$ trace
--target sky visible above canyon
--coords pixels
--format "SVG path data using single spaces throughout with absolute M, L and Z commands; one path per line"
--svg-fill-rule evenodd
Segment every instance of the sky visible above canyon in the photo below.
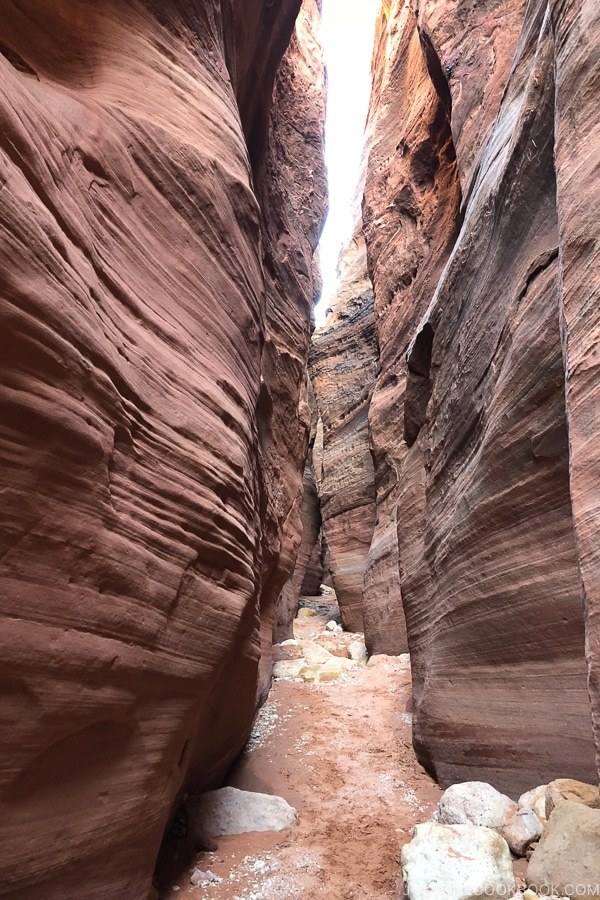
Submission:
M 340 250 L 352 231 L 352 203 L 357 185 L 370 90 L 370 66 L 376 14 L 379 8 L 379 0 L 323 0 L 323 23 L 321 32 L 328 72 L 328 93 L 326 135 L 326 156 L 329 178 L 329 214 L 320 244 L 323 285 L 322 297 L 315 310 L 316 323 L 320 326 L 324 322 L 326 309 L 335 290 L 337 265 Z

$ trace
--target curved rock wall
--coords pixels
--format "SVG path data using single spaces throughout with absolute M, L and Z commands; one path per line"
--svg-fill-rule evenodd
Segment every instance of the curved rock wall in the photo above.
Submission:
M 369 268 L 375 295 L 375 313 L 380 369 L 369 410 L 369 423 L 375 467 L 377 499 L 377 521 L 365 580 L 366 640 L 371 652 L 401 653 L 407 649 L 404 619 L 396 612 L 402 604 L 398 568 L 396 509 L 398 497 L 398 474 L 404 451 L 401 437 L 405 384 L 405 352 L 417 321 L 426 309 L 456 233 L 460 193 L 450 124 L 448 99 L 430 78 L 426 49 L 418 29 L 415 4 L 393 3 L 389 19 L 382 13 L 374 62 L 374 84 L 368 127 L 372 135 L 363 205 L 364 231 L 367 247 Z
M 399 503 L 398 520 L 422 519 L 421 554 L 405 553 L 400 529 L 401 574 L 415 678 L 415 746 L 443 784 L 477 777 L 513 791 L 562 771 L 585 781 L 594 777 L 591 730 L 584 658 L 584 626 L 570 503 L 562 360 L 558 318 L 556 189 L 553 166 L 553 45 L 548 22 L 541 7 L 525 31 L 498 118 L 483 158 L 459 239 L 408 357 L 417 384 L 429 376 L 431 399 L 412 455 L 422 448 L 424 468 L 418 487 L 408 486 Z
M 574 466 L 585 436 L 570 426 L 571 484 L 559 321 L 559 295 L 564 309 L 563 342 L 574 363 L 572 376 L 567 368 L 567 419 L 576 421 L 579 404 L 590 403 L 596 255 L 582 185 L 575 191 L 572 100 L 578 84 L 591 99 L 597 79 L 591 34 L 599 16 L 585 3 L 555 3 L 556 57 L 546 2 L 495 2 L 473 5 L 458 1 L 441 4 L 397 2 L 382 14 L 376 51 L 370 119 L 372 141 L 363 206 L 364 230 L 373 285 L 381 369 L 369 411 L 377 491 L 377 523 L 366 580 L 388 585 L 394 606 L 402 593 L 415 681 L 415 745 L 420 759 L 443 783 L 480 777 L 510 791 L 567 772 L 586 781 L 595 777 L 584 655 L 584 622 L 578 562 L 591 579 L 594 550 L 582 557 L 581 535 L 591 534 L 590 499 L 594 494 L 589 452 L 579 474 Z M 594 597 L 588 596 L 588 647 L 593 685 L 597 643 Z M 383 646 L 384 631 L 374 616 L 365 620 L 366 639 L 373 650 Z M 553 153 L 555 101 L 558 105 L 558 216 Z M 582 128 L 593 149 L 598 118 L 591 112 Z M 569 315 L 576 329 L 587 327 L 587 344 L 569 340 Z M 581 171 L 591 184 L 597 162 L 592 148 Z M 576 290 L 584 268 L 594 288 Z M 577 540 L 575 544 L 570 489 L 573 496 Z M 553 80 L 555 58 L 559 75 L 556 95 Z
M 293 623 L 299 604 L 299 599 L 302 594 L 312 596 L 318 593 L 322 580 L 323 571 L 319 563 L 321 559 L 321 527 L 322 523 L 319 496 L 312 467 L 308 464 L 305 468 L 303 482 L 304 490 L 301 516 L 302 536 L 295 565 L 292 574 L 284 586 L 277 603 L 277 613 L 274 634 L 274 644 L 293 638 Z
M 599 773 L 600 769 L 600 547 L 598 541 L 600 509 L 600 464 L 597 438 L 600 428 L 600 395 L 598 389 L 598 336 L 600 329 L 600 227 L 597 202 L 600 167 L 600 110 L 597 100 L 600 89 L 600 10 L 592 0 L 568 0 L 550 4 L 555 34 L 556 94 L 556 159 L 559 231 L 560 235 L 559 282 L 563 350 L 566 370 L 566 401 L 569 436 L 572 504 L 586 616 L 586 644 Z
M 298 543 L 302 467 L 308 432 L 303 389 L 311 303 L 316 288 L 311 265 L 323 210 L 321 69 L 312 34 L 317 5 L 307 2 L 271 102 L 274 75 L 291 36 L 299 1 L 221 4 L 206 2 L 5 2 L 0 2 L 0 150 L 1 334 L 0 379 L 3 519 L 0 535 L 0 704 L 4 726 L 0 751 L 2 896 L 63 900 L 82 891 L 95 898 L 146 897 L 157 849 L 175 797 L 187 786 L 215 785 L 245 741 L 256 706 L 259 659 L 270 643 L 274 604 Z M 301 107 L 289 94 L 305 84 Z

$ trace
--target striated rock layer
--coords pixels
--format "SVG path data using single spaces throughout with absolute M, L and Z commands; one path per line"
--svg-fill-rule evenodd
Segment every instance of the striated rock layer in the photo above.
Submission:
M 301 478 L 308 422 L 303 389 L 311 303 L 315 290 L 312 258 L 323 210 L 322 73 L 314 39 L 317 6 L 307 0 L 272 98 L 275 74 L 294 27 L 300 0 L 232 4 L 104 0 L 99 4 L 2 0 L 0 22 L 0 190 L 1 295 L 0 420 L 3 514 L 0 536 L 0 704 L 3 724 L 0 763 L 1 896 L 55 900 L 84 893 L 95 898 L 146 897 L 158 846 L 174 800 L 185 787 L 214 786 L 245 741 L 256 706 L 259 659 L 267 673 L 274 606 L 300 537 Z
M 314 333 L 309 359 L 310 374 L 322 423 L 323 435 L 320 476 L 318 481 L 324 538 L 329 552 L 329 567 L 344 627 L 350 631 L 363 631 L 363 582 L 375 521 L 375 497 L 373 464 L 370 451 L 367 415 L 377 369 L 377 353 L 374 330 L 373 293 L 366 269 L 366 251 L 360 225 L 341 262 L 341 280 L 325 325 Z
M 401 440 L 406 373 L 404 356 L 416 322 L 426 308 L 455 236 L 460 195 L 449 115 L 448 97 L 439 93 L 429 73 L 427 49 L 419 32 L 414 4 L 394 3 L 389 16 L 382 9 L 373 63 L 373 87 L 368 126 L 371 144 L 363 205 L 364 231 L 368 253 L 368 264 L 375 295 L 376 332 L 379 349 L 380 369 L 369 410 L 369 424 L 373 452 L 377 498 L 377 521 L 365 580 L 366 640 L 372 652 L 397 653 L 407 650 L 404 620 L 398 611 L 402 603 L 399 579 L 396 514 L 399 470 L 405 449 Z
M 592 151 L 582 169 L 573 166 L 573 118 L 561 113 L 561 59 L 570 103 L 580 84 L 591 103 L 598 73 L 591 41 L 571 57 L 566 48 L 598 21 L 588 4 L 556 4 L 557 56 L 546 2 L 492 2 L 476 6 L 459 1 L 440 4 L 397 2 L 381 17 L 370 117 L 373 138 L 363 204 L 364 230 L 373 285 L 381 369 L 369 410 L 377 492 L 377 526 L 370 554 L 370 571 L 397 596 L 398 570 L 414 677 L 414 742 L 421 762 L 443 783 L 477 778 L 513 792 L 562 773 L 592 781 L 595 772 L 584 654 L 584 622 L 578 562 L 586 578 L 579 533 L 591 535 L 590 482 L 583 473 L 576 492 L 577 435 L 571 430 L 571 485 L 558 299 L 566 312 L 563 336 L 569 355 L 569 300 L 588 309 L 586 347 L 592 344 L 595 247 L 585 211 L 578 216 L 585 190 L 571 181 L 575 170 L 591 183 L 597 163 Z M 590 403 L 592 370 L 576 352 L 573 380 Z M 597 651 L 593 600 L 588 597 L 588 653 L 593 669 Z M 375 618 L 365 622 L 367 642 L 376 649 L 386 634 Z M 558 109 L 558 215 L 553 154 L 555 102 Z M 575 250 L 569 258 L 564 238 L 570 222 Z M 575 287 L 584 270 L 592 286 L 584 294 Z M 586 121 L 593 148 L 597 118 L 591 112 Z M 567 260 L 572 260 L 573 284 L 568 289 Z M 578 544 L 575 540 L 570 489 L 573 495 Z M 571 305 L 578 328 L 584 321 Z M 560 82 L 555 94 L 554 61 Z
M 600 333 L 600 223 L 598 215 L 598 194 L 600 175 L 600 111 L 597 100 L 600 89 L 600 10 L 593 0 L 555 0 L 550 5 L 555 33 L 556 97 L 556 160 L 560 249 L 560 294 L 563 350 L 566 370 L 566 401 L 569 436 L 572 504 L 586 616 L 588 660 L 598 768 L 600 773 L 600 545 L 598 541 L 600 510 L 600 452 L 598 448 L 598 434 L 600 430 L 600 407 L 598 341 Z

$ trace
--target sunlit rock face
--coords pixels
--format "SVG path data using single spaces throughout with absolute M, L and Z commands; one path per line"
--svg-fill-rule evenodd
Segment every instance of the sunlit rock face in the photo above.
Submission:
M 304 374 L 315 282 L 312 259 L 324 209 L 322 69 L 314 35 L 319 9 L 307 0 L 290 43 L 300 2 L 235 2 L 223 7 L 215 2 L 4 2 L 0 2 L 0 134 L 2 351 L 0 358 L 2 505 L 0 572 L 2 742 L 0 768 L 2 870 L 0 893 L 9 898 L 146 897 L 157 851 L 173 802 L 185 787 L 214 786 L 242 746 L 267 677 L 274 605 L 299 541 L 302 472 L 308 435 Z
M 368 432 L 368 410 L 377 370 L 377 350 L 375 340 L 373 293 L 366 266 L 366 251 L 360 223 L 342 258 L 340 282 L 325 324 L 314 333 L 309 359 L 311 379 L 323 428 L 323 445 L 318 483 L 324 537 L 329 553 L 329 567 L 344 626 L 349 631 L 363 631 L 363 583 L 375 521 L 374 471 Z
M 398 572 L 414 675 L 414 742 L 421 762 L 445 784 L 477 777 L 511 792 L 564 771 L 584 781 L 596 777 L 584 654 L 584 619 L 578 563 L 592 585 L 593 455 L 582 449 L 593 433 L 566 429 L 581 403 L 593 404 L 594 368 L 590 365 L 598 279 L 592 229 L 579 176 L 591 185 L 597 175 L 595 111 L 582 127 L 590 148 L 581 172 L 573 162 L 579 134 L 569 111 L 579 83 L 591 99 L 599 71 L 584 60 L 594 58 L 592 36 L 570 61 L 567 48 L 597 24 L 598 15 L 584 4 L 557 4 L 553 12 L 557 46 L 545 3 L 493 3 L 475 6 L 460 2 L 442 4 L 395 3 L 381 18 L 370 117 L 373 138 L 363 208 L 381 367 L 368 415 L 376 469 L 378 523 L 369 559 L 380 581 L 392 584 Z M 597 649 L 594 594 L 586 588 L 593 692 Z M 557 146 L 558 204 L 554 162 L 555 103 L 558 110 Z M 562 342 L 567 358 L 567 414 L 559 310 L 563 310 Z M 569 322 L 587 332 L 582 344 L 570 338 Z M 580 406 L 579 428 L 595 419 Z M 367 640 L 376 646 L 380 636 L 366 625 Z M 583 556 L 580 535 L 588 535 L 590 552 Z M 386 535 L 386 554 L 377 551 L 378 536 Z M 586 291 L 577 291 L 586 270 Z M 585 459 L 577 470 L 577 449 Z

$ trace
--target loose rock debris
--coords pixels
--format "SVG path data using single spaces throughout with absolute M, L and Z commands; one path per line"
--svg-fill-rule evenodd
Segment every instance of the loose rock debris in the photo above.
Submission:
M 400 848 L 410 840 L 411 827 L 430 818 L 442 793 L 417 763 L 412 750 L 409 709 L 411 693 L 409 659 L 405 657 L 376 657 L 365 666 L 366 659 L 355 660 L 332 681 L 305 681 L 298 677 L 275 679 L 269 699 L 257 717 L 250 741 L 228 783 L 240 789 L 280 795 L 298 811 L 298 825 L 278 833 L 251 833 L 218 837 L 218 851 L 198 853 L 179 879 L 161 889 L 161 900 L 173 900 L 187 895 L 201 900 L 290 900 L 374 898 L 397 898 L 402 896 Z M 301 649 L 304 642 L 325 647 L 333 640 L 338 660 L 351 643 L 361 642 L 361 636 L 326 629 L 327 622 L 334 621 L 336 609 L 324 608 L 315 616 L 303 616 L 295 621 L 295 639 Z M 192 885 L 189 881 L 195 869 L 212 873 L 222 881 Z

